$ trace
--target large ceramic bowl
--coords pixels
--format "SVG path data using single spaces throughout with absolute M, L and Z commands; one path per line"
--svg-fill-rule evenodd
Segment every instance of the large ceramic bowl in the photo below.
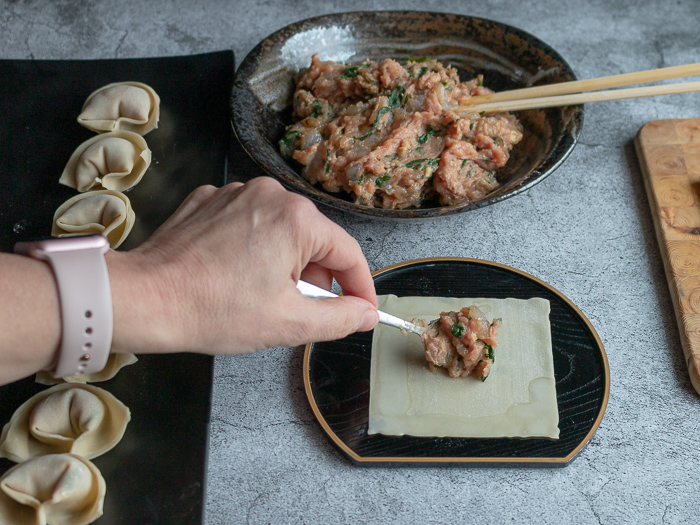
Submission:
M 269 174 L 276 177 L 289 188 L 305 195 L 318 202 L 341 210 L 377 218 L 420 219 L 461 213 L 495 203 L 524 191 L 550 174 L 564 161 L 575 145 L 583 122 L 583 106 L 523 111 L 516 114 L 524 126 L 524 139 L 516 145 L 507 164 L 496 173 L 501 186 L 483 198 L 465 205 L 396 210 L 372 208 L 355 204 L 344 194 L 332 194 L 307 182 L 300 174 L 300 166 L 282 157 L 277 146 L 286 126 L 292 123 L 291 109 L 294 86 L 293 76 L 301 69 L 309 66 L 313 53 L 319 53 L 321 59 L 352 63 L 369 58 L 374 59 L 430 56 L 458 68 L 462 80 L 467 80 L 479 73 L 484 74 L 484 84 L 496 91 L 575 80 L 572 70 L 560 55 L 549 46 L 526 32 L 495 21 L 453 14 L 405 11 L 388 12 L 354 12 L 317 17 L 292 24 L 267 37 L 248 54 L 235 73 L 232 97 L 233 127 L 242 145 L 252 158 Z

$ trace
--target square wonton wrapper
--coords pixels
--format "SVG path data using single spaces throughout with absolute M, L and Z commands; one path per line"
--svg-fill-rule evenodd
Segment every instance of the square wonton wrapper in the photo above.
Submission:
M 526 300 L 510 298 L 506 299 L 411 297 L 379 296 L 379 309 L 406 319 L 419 318 L 429 321 L 438 318 L 441 312 L 454 311 L 473 304 L 479 307 L 489 320 L 501 317 L 503 325 L 498 331 L 498 345 L 494 350 L 494 364 L 487 379 L 483 382 L 474 376 L 451 378 L 442 369 L 432 373 L 428 368 L 420 338 L 414 334 L 403 335 L 397 328 L 378 325 L 373 335 L 370 383 L 369 434 L 406 435 L 429 437 L 559 437 L 558 416 L 549 318 L 550 302 L 539 297 Z

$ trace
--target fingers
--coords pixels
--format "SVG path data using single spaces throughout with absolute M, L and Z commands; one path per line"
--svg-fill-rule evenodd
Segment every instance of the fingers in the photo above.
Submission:
M 376 293 L 367 262 L 357 241 L 342 228 L 323 215 L 309 199 L 285 190 L 280 183 L 269 177 L 260 177 L 245 183 L 233 183 L 222 187 L 202 186 L 191 193 L 175 213 L 149 240 L 138 247 L 159 303 L 164 332 L 177 334 L 169 348 L 179 352 L 184 348 L 209 353 L 243 352 L 271 346 L 288 345 L 340 338 L 359 330 L 368 330 L 377 324 Z M 330 290 L 334 277 L 343 288 L 344 298 L 324 300 L 307 299 L 293 286 L 300 276 L 312 283 Z
M 178 208 L 174 214 L 172 219 L 181 219 L 188 216 L 203 204 L 203 202 L 210 199 L 213 194 L 217 191 L 216 187 L 209 185 L 205 185 L 197 188 L 190 193 Z
M 293 237 L 295 246 L 300 256 L 298 271 L 291 276 L 296 279 L 303 274 L 308 281 L 328 289 L 334 277 L 342 288 L 344 294 L 360 297 L 376 306 L 376 293 L 368 265 L 360 246 L 355 239 L 342 228 L 322 214 L 309 199 L 285 190 L 278 182 L 268 177 L 261 177 L 246 184 L 243 191 L 255 206 L 269 205 L 271 201 L 280 209 L 288 229 L 285 235 Z
M 336 279 L 343 290 L 344 295 L 350 295 L 363 298 L 375 306 L 377 302 L 374 284 L 366 259 L 357 241 L 339 226 L 328 220 L 315 231 L 314 245 L 315 251 L 310 257 L 310 261 L 321 267 L 328 269 L 332 275 Z
M 283 209 L 288 203 L 290 198 L 303 198 L 284 189 L 281 183 L 270 177 L 258 177 L 244 184 L 237 182 L 231 183 L 221 188 L 220 192 L 231 192 L 237 195 L 244 194 L 251 207 L 262 209 L 272 206 L 278 209 Z
M 332 286 L 333 276 L 331 272 L 326 268 L 315 263 L 311 263 L 301 272 L 301 279 L 305 281 L 330 291 Z
M 360 297 L 376 306 L 376 293 L 368 265 L 360 246 L 355 239 L 342 228 L 323 215 L 309 200 L 298 195 L 285 192 L 286 219 L 289 225 L 289 234 L 294 236 L 294 243 L 300 255 L 300 267 L 297 274 L 291 277 L 296 278 L 311 265 L 326 269 L 340 284 L 344 294 Z M 320 279 L 325 279 L 316 268 L 310 268 L 307 274 Z
M 378 313 L 371 303 L 357 297 L 347 296 L 325 299 L 311 299 L 300 296 L 291 306 L 295 313 L 290 330 L 290 335 L 296 344 L 340 339 L 352 333 L 368 331 L 374 328 L 378 322 Z
M 238 182 L 233 182 L 220 188 L 210 185 L 204 185 L 198 187 L 190 193 L 176 211 L 174 214 L 188 216 L 206 202 L 212 199 L 215 194 L 224 194 L 228 193 L 227 198 L 234 198 L 245 184 Z

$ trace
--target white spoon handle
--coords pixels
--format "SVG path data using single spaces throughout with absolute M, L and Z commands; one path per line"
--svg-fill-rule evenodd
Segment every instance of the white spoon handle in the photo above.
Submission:
M 423 334 L 424 328 L 387 313 L 378 310 L 379 318 L 380 323 L 415 333 L 419 335 Z M 314 298 L 332 298 L 339 296 L 334 293 L 304 281 L 299 280 L 296 287 L 305 297 Z

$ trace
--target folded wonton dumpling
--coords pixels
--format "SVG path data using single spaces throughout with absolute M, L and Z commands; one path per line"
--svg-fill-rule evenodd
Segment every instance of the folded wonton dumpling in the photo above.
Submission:
M 124 191 L 136 185 L 142 178 L 151 162 L 151 152 L 142 136 L 136 133 L 128 131 L 116 131 L 96 136 L 86 141 L 77 148 L 71 156 L 58 182 L 84 193 L 94 187 L 120 191 Z
M 135 220 L 135 216 L 128 198 L 122 193 L 111 190 L 98 190 L 77 195 L 67 201 L 56 210 L 54 217 L 51 235 L 55 237 L 62 237 L 93 234 L 100 234 L 106 237 L 110 243 L 111 248 L 115 249 L 125 240 L 132 228 Z
M 156 92 L 149 86 L 142 83 L 129 81 L 110 84 L 95 91 L 88 97 L 78 118 L 80 124 L 99 133 L 120 130 L 128 130 L 144 135 L 158 126 L 160 99 Z
M 10 469 L 0 479 L 0 523 L 16 525 L 84 525 L 94 522 L 102 515 L 106 486 L 103 476 L 93 463 L 82 457 L 70 454 L 52 454 L 29 460 Z
M 134 354 L 110 354 L 104 369 L 98 372 L 90 374 L 82 374 L 60 378 L 56 378 L 47 371 L 41 371 L 36 374 L 35 381 L 40 384 L 51 385 L 62 383 L 79 383 L 83 384 L 87 383 L 102 382 L 113 378 L 119 371 L 123 367 L 133 364 L 138 360 Z
M 15 412 L 0 434 L 0 456 L 18 462 L 42 455 L 58 453 L 74 453 L 90 460 L 112 449 L 122 438 L 130 418 L 130 412 L 127 407 L 106 390 L 90 385 L 64 383 L 52 387 L 37 394 L 21 405 Z

